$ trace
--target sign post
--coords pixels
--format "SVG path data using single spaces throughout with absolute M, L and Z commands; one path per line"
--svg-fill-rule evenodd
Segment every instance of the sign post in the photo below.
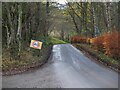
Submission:
M 30 47 L 37 49 L 41 49 L 42 47 L 42 42 L 34 40 L 31 40 Z

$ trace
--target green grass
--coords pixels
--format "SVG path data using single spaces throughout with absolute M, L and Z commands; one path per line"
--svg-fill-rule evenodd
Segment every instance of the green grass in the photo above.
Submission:
M 99 58 L 105 62 L 109 62 L 107 63 L 111 64 L 115 66 L 118 66 L 119 65 L 119 61 L 114 59 L 110 57 L 109 57 L 103 53 L 101 52 L 99 52 L 98 56 L 101 57 Z
M 68 43 L 64 41 L 53 37 L 48 37 L 46 43 L 48 44 L 46 45 L 53 44 L 51 45 L 60 44 L 66 44 Z

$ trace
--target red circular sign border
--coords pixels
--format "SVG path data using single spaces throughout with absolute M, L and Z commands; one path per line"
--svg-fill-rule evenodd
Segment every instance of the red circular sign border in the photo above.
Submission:
M 32 43 L 32 46 L 35 48 L 38 48 L 40 45 L 39 41 L 35 41 Z M 35 42 L 39 42 L 38 43 L 37 47 L 34 46 L 34 44 Z

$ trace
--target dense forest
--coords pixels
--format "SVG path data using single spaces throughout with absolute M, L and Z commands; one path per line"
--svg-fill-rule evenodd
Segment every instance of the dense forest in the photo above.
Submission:
M 118 57 L 119 59 L 120 55 L 120 49 L 119 51 L 120 44 L 119 46 L 120 41 L 119 38 L 120 38 L 119 19 L 119 6 L 120 4 L 117 2 L 104 2 L 106 3 L 101 2 L 83 3 L 79 3 L 75 2 L 77 3 L 68 3 L 68 5 L 69 7 L 67 11 L 73 20 L 75 28 L 76 26 L 76 31 L 78 36 L 76 36 L 72 37 L 72 42 L 78 42 L 91 43 L 94 47 L 96 50 L 104 52 L 107 55 L 115 58 Z M 84 38 L 87 37 L 89 38 Z
M 70 42 L 70 38 L 75 35 L 83 36 L 85 37 L 92 38 L 100 36 L 104 34 L 105 33 L 109 32 L 109 33 L 114 31 L 116 32 L 120 32 L 120 2 L 67 2 L 63 5 L 55 2 L 9 2 L 3 2 L 2 5 L 2 41 L 3 51 L 6 51 L 10 53 L 10 57 L 17 59 L 19 59 L 15 57 L 20 57 L 21 53 L 25 50 L 29 48 L 30 42 L 33 38 L 33 40 L 38 40 L 44 42 L 44 46 L 49 46 L 48 36 L 49 37 L 55 37 L 65 41 Z M 118 37 L 117 36 L 116 43 L 118 41 Z M 116 34 L 112 35 L 116 37 Z
M 13 2 L 9 3 L 3 3 L 2 5 L 3 9 L 2 28 L 3 29 L 2 32 L 3 38 L 2 38 L 4 42 L 2 43 L 4 48 L 4 46 L 14 52 L 15 51 L 16 51 L 15 54 L 16 52 L 19 56 L 19 52 L 23 49 L 29 46 L 31 39 L 35 39 L 39 40 L 43 37 L 41 36 L 47 37 L 48 29 L 49 25 L 48 24 L 48 20 L 49 10 L 48 12 L 49 3 L 16 3 Z
M 76 28 L 76 32 L 80 34 L 85 34 L 83 35 L 94 37 L 103 33 L 106 32 L 112 31 L 113 29 L 119 31 L 118 23 L 119 19 L 118 15 L 119 13 L 119 7 L 117 2 L 104 2 L 106 3 L 100 2 L 85 3 L 81 3 L 75 2 L 77 3 L 68 3 L 69 9 L 68 7 L 68 12 L 72 18 Z
M 63 33 L 70 30 L 71 26 L 73 26 L 74 31 L 78 34 L 80 34 L 84 35 L 88 37 L 94 37 L 101 34 L 105 32 L 109 32 L 113 30 L 115 30 L 119 31 L 119 24 L 120 18 L 117 16 L 120 16 L 119 14 L 120 10 L 119 11 L 119 6 L 118 2 L 90 2 L 92 3 L 86 2 L 72 2 L 74 3 L 69 2 L 66 6 L 62 5 L 59 7 L 63 7 L 62 11 L 60 8 L 56 7 L 58 4 L 53 3 L 49 2 L 45 3 L 38 2 L 40 3 L 34 3 L 30 2 L 26 3 L 16 3 L 12 2 L 14 3 L 3 3 L 2 6 L 3 10 L 2 26 L 3 30 L 2 34 L 4 37 L 2 38 L 4 42 L 2 43 L 7 45 L 7 49 L 8 48 L 11 46 L 18 46 L 20 51 L 22 45 L 25 45 L 22 43 L 26 43 L 24 44 L 29 45 L 31 39 L 36 39 L 41 38 L 41 36 L 47 37 L 48 36 L 48 32 L 52 30 L 56 27 L 60 28 L 63 27 L 63 29 L 58 29 L 63 31 L 61 31 L 61 36 L 63 36 L 62 33 Z M 57 20 L 58 21 L 62 23 L 59 23 L 55 24 Z M 59 11 L 61 14 L 58 15 Z M 72 24 L 74 23 L 74 27 Z M 70 32 L 66 32 L 66 34 L 68 33 Z M 53 16 L 56 15 L 56 17 Z M 73 23 L 71 22 L 72 20 L 73 22 Z M 18 45 L 13 45 L 16 44 Z

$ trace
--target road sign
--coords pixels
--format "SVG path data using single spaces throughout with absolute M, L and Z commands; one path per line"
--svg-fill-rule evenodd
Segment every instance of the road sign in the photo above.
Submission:
M 30 48 L 31 47 L 37 49 L 41 49 L 42 46 L 42 42 L 34 40 L 31 40 Z

